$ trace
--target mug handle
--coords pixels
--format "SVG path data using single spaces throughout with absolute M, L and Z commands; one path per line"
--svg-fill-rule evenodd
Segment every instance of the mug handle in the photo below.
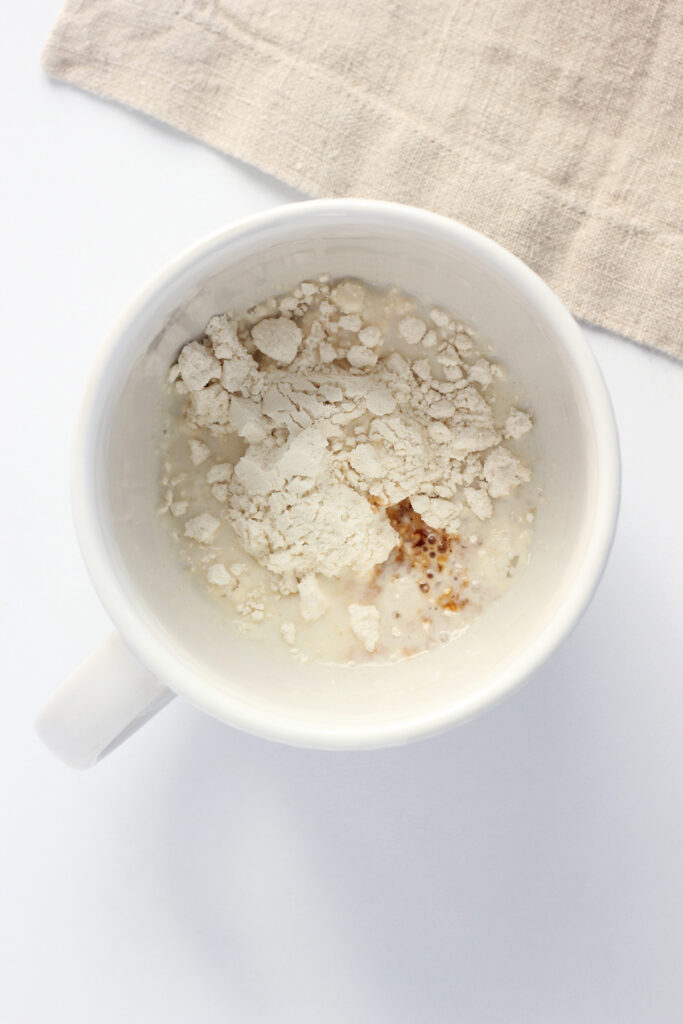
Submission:
M 81 769 L 90 767 L 113 750 L 172 700 L 176 694 L 155 679 L 127 649 L 117 634 L 112 634 L 93 653 L 49 698 L 39 714 L 36 725 L 39 736 L 49 750 L 71 767 Z

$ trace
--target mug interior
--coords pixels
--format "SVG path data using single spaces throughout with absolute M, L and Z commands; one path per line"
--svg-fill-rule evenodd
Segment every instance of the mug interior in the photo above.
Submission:
M 519 262 L 487 240 L 448 220 L 395 205 L 346 201 L 301 203 L 260 216 L 215 236 L 184 255 L 154 281 L 119 324 L 98 369 L 86 410 L 74 487 L 77 521 L 86 559 L 103 600 L 131 649 L 169 686 L 214 715 L 256 733 L 307 745 L 354 747 L 393 743 L 438 730 L 482 706 L 526 676 L 556 646 L 585 606 L 604 564 L 615 519 L 618 466 L 612 416 L 600 375 L 575 322 L 544 284 Z M 376 286 L 393 285 L 445 308 L 474 328 L 523 389 L 535 417 L 536 479 L 542 488 L 529 567 L 517 583 L 454 643 L 397 664 L 348 668 L 299 662 L 239 634 L 226 620 L 221 607 L 186 575 L 160 516 L 158 443 L 166 375 L 182 344 L 200 335 L 210 315 L 227 310 L 237 311 L 321 272 L 359 277 Z

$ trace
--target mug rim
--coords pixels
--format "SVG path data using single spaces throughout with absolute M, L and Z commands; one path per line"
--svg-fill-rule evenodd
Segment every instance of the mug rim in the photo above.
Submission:
M 231 223 L 190 245 L 160 268 L 140 289 L 115 322 L 99 352 L 91 370 L 75 432 L 71 482 L 73 514 L 80 548 L 95 589 L 127 647 L 154 676 L 176 693 L 213 716 L 244 731 L 294 745 L 332 749 L 374 748 L 402 743 L 438 733 L 484 709 L 530 677 L 547 660 L 574 627 L 590 601 L 602 576 L 615 534 L 620 494 L 620 464 L 617 429 L 609 395 L 597 362 L 576 321 L 548 285 L 524 263 L 493 240 L 456 221 L 412 206 L 375 200 L 327 199 L 287 203 Z M 319 220 L 341 213 L 372 216 L 372 224 L 403 222 L 404 226 L 465 243 L 472 253 L 497 268 L 553 321 L 558 338 L 576 370 L 590 413 L 600 470 L 598 494 L 585 555 L 569 594 L 541 635 L 536 637 L 513 663 L 465 701 L 405 720 L 362 726 L 320 726 L 258 709 L 220 690 L 188 668 L 159 642 L 135 613 L 114 570 L 99 518 L 94 467 L 96 441 L 107 404 L 109 374 L 122 338 L 147 305 L 189 266 L 240 238 L 304 218 Z

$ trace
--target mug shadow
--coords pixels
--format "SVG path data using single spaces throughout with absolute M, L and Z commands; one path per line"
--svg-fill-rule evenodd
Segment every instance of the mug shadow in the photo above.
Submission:
M 646 646 L 636 646 L 620 658 L 601 638 L 607 620 L 614 621 L 614 601 L 622 603 L 624 636 L 637 629 L 639 612 L 627 602 L 613 573 L 602 585 L 589 614 L 552 660 L 528 684 L 490 711 L 445 735 L 405 747 L 371 752 L 334 753 L 287 748 L 240 734 L 198 714 L 193 717 L 162 793 L 161 828 L 147 834 L 146 843 L 164 846 L 167 889 L 173 892 L 175 922 L 192 934 L 208 978 L 228 1008 L 237 997 L 259 1021 L 392 1022 L 444 1021 L 577 1020 L 586 1006 L 630 1021 L 641 997 L 620 975 L 638 963 L 638 928 L 649 929 L 625 896 L 639 867 L 643 841 L 620 795 L 624 782 L 638 770 L 622 740 L 625 720 L 617 704 L 634 695 L 645 670 Z M 620 992 L 611 991 L 608 963 L 620 976 Z

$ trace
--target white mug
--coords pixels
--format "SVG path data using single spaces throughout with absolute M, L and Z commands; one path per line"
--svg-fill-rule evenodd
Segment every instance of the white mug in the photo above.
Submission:
M 246 219 L 211 236 L 173 260 L 144 288 L 116 324 L 95 366 L 76 435 L 72 488 L 77 534 L 93 582 L 118 631 L 50 699 L 38 718 L 38 731 L 47 746 L 74 768 L 92 765 L 178 694 L 230 725 L 286 743 L 332 749 L 368 748 L 401 743 L 441 731 L 495 701 L 535 671 L 574 626 L 597 585 L 611 545 L 618 510 L 619 460 L 615 423 L 603 379 L 579 327 L 556 296 L 528 267 L 490 240 L 449 219 L 402 205 L 360 200 L 324 200 L 292 204 Z M 232 629 L 216 603 L 190 581 L 159 518 L 159 457 L 157 445 L 165 377 L 181 345 L 200 334 L 213 313 L 244 308 L 321 272 L 358 277 L 378 286 L 392 284 L 448 309 L 495 346 L 495 356 L 523 386 L 534 415 L 538 453 L 535 479 L 542 485 L 530 565 L 512 588 L 451 644 L 391 665 L 340 667 L 295 661 L 283 647 L 280 655 Z

